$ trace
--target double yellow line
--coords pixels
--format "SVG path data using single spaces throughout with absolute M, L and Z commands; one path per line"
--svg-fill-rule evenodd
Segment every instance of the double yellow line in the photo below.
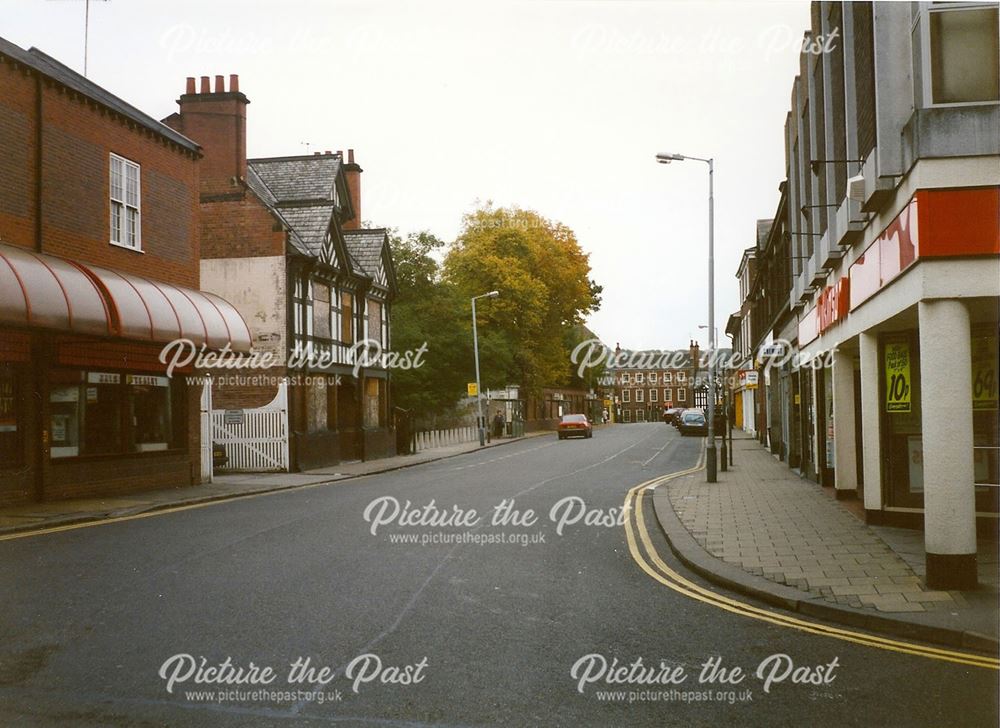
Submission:
M 644 494 L 669 481 L 700 470 L 701 462 L 695 467 L 640 483 L 628 491 L 624 505 L 627 516 L 625 526 L 626 536 L 630 554 L 639 567 L 651 577 L 665 586 L 688 597 L 735 614 L 808 633 L 856 643 L 864 646 L 988 669 L 1000 670 L 1000 660 L 991 657 L 906 642 L 838 628 L 821 623 L 800 619 L 724 596 L 690 581 L 665 563 L 656 550 L 646 528 L 643 512 Z

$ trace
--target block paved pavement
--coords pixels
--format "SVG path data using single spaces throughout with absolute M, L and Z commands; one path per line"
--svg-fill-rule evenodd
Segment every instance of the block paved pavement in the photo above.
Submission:
M 716 484 L 707 484 L 702 471 L 666 484 L 671 505 L 684 526 L 704 549 L 719 559 L 774 582 L 789 585 L 835 603 L 893 613 L 964 609 L 968 605 L 962 593 L 928 590 L 917 573 L 877 533 L 813 483 L 800 477 L 745 434 L 734 434 L 734 469 L 720 474 Z

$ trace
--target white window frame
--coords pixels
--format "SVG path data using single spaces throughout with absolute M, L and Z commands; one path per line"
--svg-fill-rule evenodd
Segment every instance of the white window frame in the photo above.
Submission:
M 643 384 L 644 382 L 644 374 L 641 372 L 637 372 L 635 376 L 635 383 L 638 384 Z
M 645 414 L 645 410 L 641 409 L 636 409 L 636 422 L 646 422 Z
M 622 402 L 625 403 L 630 403 L 630 390 L 626 389 L 622 389 Z
M 651 372 L 649 376 L 649 384 L 654 385 L 656 385 L 658 380 L 658 374 L 655 372 Z
M 975 106 L 996 105 L 1000 102 L 993 100 L 979 101 L 934 103 L 933 96 L 933 87 L 931 75 L 931 54 L 930 17 L 932 13 L 991 9 L 996 6 L 987 3 L 975 2 L 952 4 L 921 8 L 919 19 L 921 26 L 920 36 L 921 50 L 921 71 L 923 91 L 924 108 L 941 108 Z
M 635 389 L 635 403 L 644 403 L 644 389 Z
M 664 388 L 664 402 L 673 402 L 673 392 L 672 388 Z
M 678 388 L 677 393 L 677 402 L 686 402 L 686 389 L 682 387 L 683 388 Z
M 658 398 L 658 389 L 652 388 L 649 393 L 649 400 L 651 403 L 655 403 L 659 401 Z
M 629 373 L 623 373 L 621 376 L 621 380 L 622 384 L 630 384 L 630 377 Z
M 141 165 L 115 153 L 110 153 L 109 166 L 109 185 L 108 189 L 109 199 L 109 244 L 137 252 L 143 252 L 142 243 L 141 184 Z M 128 203 L 128 169 L 135 169 L 135 206 Z M 135 237 L 134 244 L 128 243 L 128 213 L 130 209 L 135 210 Z M 116 163 L 121 165 L 120 177 L 121 183 L 121 198 L 116 198 L 114 188 L 114 168 Z M 120 235 L 122 239 L 116 240 L 114 236 L 115 232 L 113 223 L 116 204 L 120 207 L 121 212 L 120 221 Z
M 623 423 L 631 423 L 631 411 L 627 409 L 622 410 Z

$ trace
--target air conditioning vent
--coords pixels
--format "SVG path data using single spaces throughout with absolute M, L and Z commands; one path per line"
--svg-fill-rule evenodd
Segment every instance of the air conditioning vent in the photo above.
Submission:
M 865 195 L 865 179 L 863 175 L 859 175 L 848 179 L 848 198 L 863 204 L 866 200 Z

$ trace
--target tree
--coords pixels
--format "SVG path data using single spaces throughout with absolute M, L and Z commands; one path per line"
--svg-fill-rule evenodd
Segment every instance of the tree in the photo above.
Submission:
M 452 285 L 466 298 L 493 290 L 500 291 L 501 296 L 480 307 L 481 355 L 489 352 L 491 379 L 498 385 L 508 382 L 517 383 L 530 392 L 537 392 L 541 387 L 563 385 L 569 380 L 567 331 L 583 322 L 583 316 L 599 308 L 601 289 L 590 277 L 589 256 L 581 250 L 573 232 L 563 224 L 546 219 L 532 211 L 518 208 L 495 208 L 487 203 L 464 217 L 460 235 L 445 257 L 443 281 Z
M 397 369 L 392 373 L 394 397 L 397 406 L 414 411 L 417 416 L 433 415 L 450 409 L 464 393 L 466 381 L 471 381 L 472 359 L 471 324 L 461 318 L 462 300 L 455 286 L 441 279 L 440 266 L 434 255 L 445 248 L 445 243 L 427 231 L 409 234 L 404 240 L 394 228 L 389 233 L 398 289 L 392 310 L 392 349 L 399 352 L 413 351 L 426 344 L 422 367 L 407 370 Z

